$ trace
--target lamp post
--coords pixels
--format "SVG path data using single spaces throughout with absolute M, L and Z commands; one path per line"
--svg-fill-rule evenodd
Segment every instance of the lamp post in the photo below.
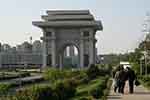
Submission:
M 145 75 L 147 75 L 147 50 L 144 55 L 145 59 Z
M 140 75 L 144 74 L 143 73 L 143 65 L 142 61 L 144 60 L 144 56 L 143 55 L 140 59 Z
M 143 55 L 144 60 L 145 70 L 145 75 L 147 75 L 147 51 L 146 50 L 142 52 L 144 56 Z M 142 63 L 141 65 L 141 71 L 142 69 Z M 141 58 L 141 60 L 142 60 L 142 59 Z

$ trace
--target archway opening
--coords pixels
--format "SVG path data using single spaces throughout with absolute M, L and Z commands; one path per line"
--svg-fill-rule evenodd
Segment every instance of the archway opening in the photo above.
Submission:
M 79 62 L 80 64 L 79 59 L 79 49 L 74 45 L 68 45 L 64 48 L 63 53 L 63 68 L 78 68 L 79 66 Z

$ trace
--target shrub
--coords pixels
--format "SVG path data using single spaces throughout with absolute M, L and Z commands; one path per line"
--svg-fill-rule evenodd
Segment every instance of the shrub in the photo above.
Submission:
M 108 78 L 101 78 L 101 81 L 99 81 L 98 85 L 92 88 L 89 93 L 90 93 L 90 95 L 94 96 L 92 97 L 97 99 L 100 98 L 104 95 L 104 90 L 105 90 L 107 86 L 106 82 L 107 83 Z
M 56 80 L 64 78 L 63 77 L 63 72 L 57 69 L 53 68 L 46 68 L 44 71 L 44 78 L 47 80 L 49 80 L 53 82 Z
M 88 81 L 90 81 L 88 77 L 85 77 L 80 80 L 80 84 L 86 84 L 90 82 Z
M 93 100 L 93 97 L 89 96 L 85 96 L 87 97 L 81 97 L 77 100 Z
M 25 77 L 30 76 L 30 72 L 21 72 L 20 76 L 23 77 Z
M 16 95 L 14 96 L 14 100 L 57 100 L 57 96 L 55 94 L 54 90 L 49 86 L 32 86 L 31 88 L 27 88 L 27 89 L 17 91 Z
M 4 73 L 0 76 L 0 80 L 5 80 L 17 78 L 21 77 L 25 77 L 30 76 L 30 73 L 28 72 L 23 72 L 19 73 L 11 74 L 4 72 L 6 73 Z
M 9 89 L 11 88 L 11 84 L 0 84 L 0 93 L 1 95 L 5 95 L 8 94 Z
M 84 71 L 80 71 L 78 70 L 74 71 L 68 70 L 63 70 L 64 74 L 64 77 L 67 78 L 74 78 L 79 79 L 83 78 L 86 74 Z
M 76 80 L 69 79 L 71 80 L 65 79 L 67 80 L 61 81 L 56 82 L 55 87 L 55 91 L 57 95 L 59 100 L 70 100 L 68 99 L 72 97 L 75 96 L 76 90 L 76 85 L 77 85 L 75 81 Z
M 144 83 L 149 82 L 150 80 L 150 76 L 142 76 L 141 78 Z
M 44 78 L 47 80 L 49 80 L 53 83 L 55 83 L 56 80 L 71 79 L 73 78 L 74 79 L 80 80 L 81 79 L 88 76 L 86 74 L 84 71 L 76 71 L 66 70 L 62 70 L 51 68 L 47 68 L 44 72 Z
M 150 75 L 145 75 L 147 76 L 140 76 L 141 80 L 143 81 L 143 85 L 149 88 L 150 88 Z
M 92 64 L 88 70 L 86 71 L 88 72 L 86 72 L 89 78 L 89 79 L 93 79 L 97 77 L 99 75 L 100 71 L 98 67 L 93 64 Z
M 99 86 L 95 88 L 90 91 L 90 96 L 91 94 L 94 98 L 98 99 L 99 98 L 103 95 L 103 91 L 101 86 Z

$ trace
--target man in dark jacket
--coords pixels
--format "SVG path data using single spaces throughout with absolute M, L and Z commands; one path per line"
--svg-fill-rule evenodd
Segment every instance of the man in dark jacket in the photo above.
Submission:
M 132 68 L 127 67 L 128 72 L 128 76 L 129 86 L 129 92 L 132 94 L 134 91 L 134 81 L 136 78 L 135 72 L 131 69 Z
M 122 65 L 119 76 L 120 82 L 120 93 L 124 94 L 124 91 L 125 83 L 128 78 L 128 73 L 123 67 Z

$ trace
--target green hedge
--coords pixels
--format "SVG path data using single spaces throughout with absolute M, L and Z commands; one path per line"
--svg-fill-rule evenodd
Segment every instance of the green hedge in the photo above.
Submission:
M 76 92 L 76 87 L 77 85 L 75 81 L 70 79 L 70 80 L 57 81 L 54 86 L 41 85 L 37 85 L 24 89 L 17 91 L 17 92 L 14 96 L 9 98 L 8 100 L 70 100 L 70 98 L 74 97 Z
M 30 73 L 28 72 L 20 72 L 22 73 L 16 72 L 18 73 L 14 72 L 17 74 L 10 74 L 6 72 L 2 75 L 0 75 L 0 80 L 7 80 L 21 77 L 25 77 L 30 76 Z
M 13 100 L 54 100 L 56 97 L 54 93 L 54 90 L 49 86 L 32 86 L 34 87 L 30 87 L 30 88 L 18 91 L 17 92 L 15 96 L 14 95 Z
M 76 84 L 75 80 L 63 80 L 65 81 L 60 81 L 56 82 L 55 87 L 55 91 L 58 97 L 58 100 L 69 100 L 69 98 L 74 97 L 76 92 L 77 82 Z
M 142 75 L 144 76 L 140 76 L 141 82 L 142 80 L 143 85 L 149 88 L 150 88 L 150 75 Z
M 79 97 L 84 97 L 82 98 L 87 97 L 92 96 L 92 97 L 97 99 L 102 97 L 104 94 L 103 92 L 107 85 L 106 82 L 107 84 L 108 78 L 106 77 L 100 77 L 98 78 L 97 78 L 94 80 L 89 81 L 89 83 L 81 85 L 78 86 L 77 91 L 76 97 L 78 98 Z
M 7 95 L 8 93 L 8 92 L 12 86 L 11 84 L 2 84 L 1 82 L 0 87 L 0 95 Z
M 106 76 L 110 75 L 110 71 L 108 69 L 102 68 L 97 67 L 99 66 L 91 65 L 90 67 L 86 72 L 87 75 L 90 80 L 94 79 L 99 76 Z

